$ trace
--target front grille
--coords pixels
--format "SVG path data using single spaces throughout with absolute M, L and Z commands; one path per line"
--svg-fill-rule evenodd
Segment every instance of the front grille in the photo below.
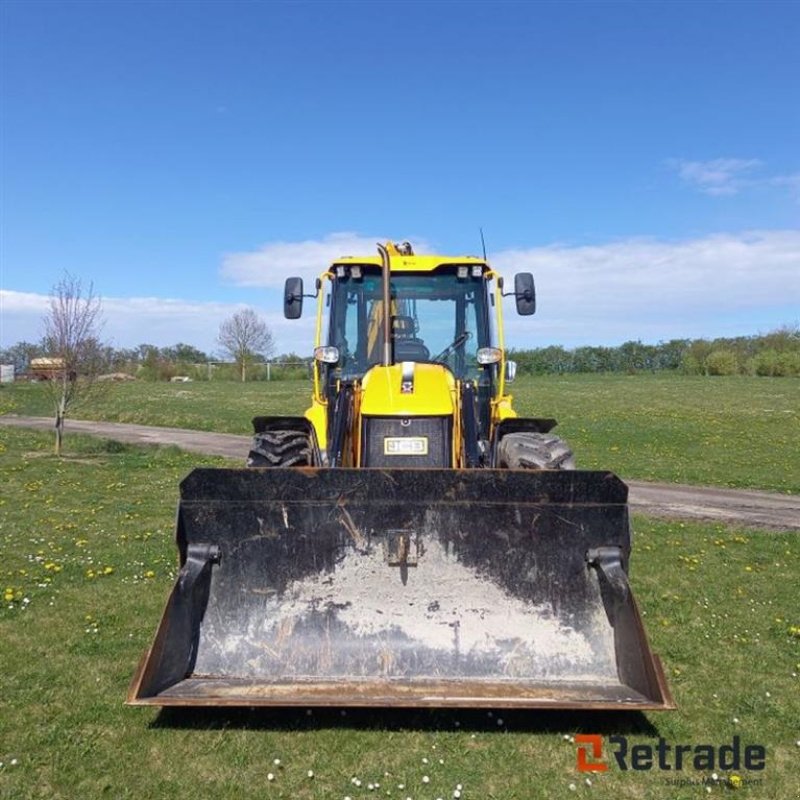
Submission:
M 409 418 L 387 417 L 364 417 L 362 424 L 362 467 L 450 467 L 452 462 L 451 453 L 452 421 L 451 417 L 415 417 Z M 422 454 L 421 441 L 424 441 L 426 453 Z M 419 454 L 412 454 L 412 450 L 417 450 Z

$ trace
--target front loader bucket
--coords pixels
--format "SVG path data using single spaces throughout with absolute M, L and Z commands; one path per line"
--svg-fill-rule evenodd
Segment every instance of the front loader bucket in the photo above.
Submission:
M 626 486 L 609 472 L 415 469 L 305 469 L 194 470 L 182 483 L 177 535 L 181 567 L 152 646 L 133 679 L 128 703 L 152 705 L 534 707 L 650 710 L 674 707 L 658 660 L 651 652 L 626 575 L 630 544 Z

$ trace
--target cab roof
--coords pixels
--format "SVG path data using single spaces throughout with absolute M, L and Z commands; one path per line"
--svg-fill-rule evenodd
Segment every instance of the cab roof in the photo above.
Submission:
M 426 272 L 431 272 L 442 266 L 475 265 L 480 265 L 488 268 L 487 261 L 474 256 L 413 255 L 402 255 L 395 253 L 391 253 L 390 262 L 391 271 Z M 369 256 L 346 256 L 336 259 L 331 266 L 342 265 L 367 265 L 380 267 L 382 262 L 379 255 L 371 255 Z

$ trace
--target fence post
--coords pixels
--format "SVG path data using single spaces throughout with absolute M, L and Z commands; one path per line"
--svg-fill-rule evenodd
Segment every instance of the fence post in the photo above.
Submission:
M 266 362 L 267 372 L 267 381 L 271 381 L 271 365 L 269 361 Z

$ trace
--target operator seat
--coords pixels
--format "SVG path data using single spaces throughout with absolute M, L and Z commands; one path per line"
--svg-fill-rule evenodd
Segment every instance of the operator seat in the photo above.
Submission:
M 430 360 L 430 352 L 422 340 L 416 337 L 414 321 L 412 317 L 404 315 L 397 315 L 392 318 L 392 324 L 394 343 L 394 358 L 396 362 L 409 361 L 423 362 Z

